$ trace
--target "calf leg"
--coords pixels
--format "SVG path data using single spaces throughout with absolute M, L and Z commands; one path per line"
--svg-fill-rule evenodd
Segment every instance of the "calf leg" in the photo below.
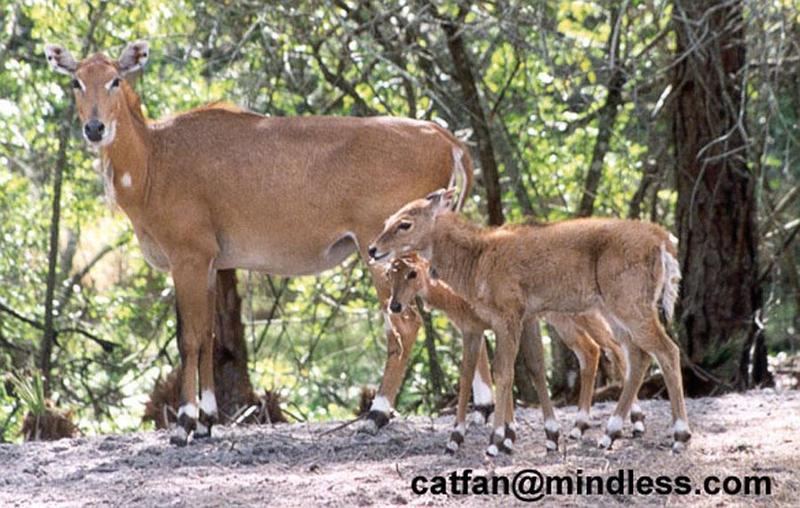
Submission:
M 479 342 L 479 349 L 476 366 L 472 382 L 472 388 L 473 400 L 475 412 L 472 419 L 481 426 L 487 421 L 494 410 L 494 403 L 492 385 L 492 377 L 486 344 L 481 331 Z
M 557 451 L 560 429 L 549 394 L 547 385 L 544 360 L 544 351 L 541 337 L 538 331 L 538 320 L 532 319 L 525 322 L 520 347 L 522 351 L 524 363 L 531 374 L 533 384 L 541 406 L 546 437 L 546 447 L 548 451 Z
M 629 412 L 633 401 L 639 389 L 643 377 L 650 365 L 650 357 L 646 352 L 635 344 L 630 344 L 628 347 L 628 365 L 627 374 L 620 397 L 614 411 L 607 424 L 606 429 L 606 435 L 598 442 L 598 446 L 602 448 L 609 449 L 612 445 L 614 440 L 621 436 L 622 432 L 623 422 Z
M 459 386 L 458 402 L 456 419 L 454 429 L 451 433 L 447 448 L 449 452 L 456 452 L 463 442 L 466 429 L 466 413 L 472 381 L 477 375 L 476 369 L 476 365 L 481 349 L 485 350 L 482 331 L 478 332 L 472 332 L 464 331 L 463 336 L 463 350 Z
M 594 340 L 607 354 L 610 357 L 613 368 L 619 382 L 624 383 L 626 378 L 627 362 L 622 349 L 615 339 L 613 334 L 607 322 L 599 312 L 591 312 L 580 316 L 580 323 Z M 645 429 L 644 423 L 645 417 L 638 402 L 635 395 L 631 406 L 630 417 L 633 427 L 633 433 L 635 437 L 642 435 Z M 645 368 L 642 375 L 646 376 L 647 370 Z
M 519 346 L 522 325 L 521 322 L 521 313 L 511 312 L 503 316 L 503 320 L 494 324 L 497 337 L 497 348 L 495 358 L 495 372 L 496 408 L 493 420 L 494 430 L 491 437 L 490 444 L 486 451 L 488 455 L 495 456 L 501 451 L 508 453 L 512 451 L 513 444 L 506 432 L 507 427 L 513 427 L 513 408 L 513 393 L 514 365 Z

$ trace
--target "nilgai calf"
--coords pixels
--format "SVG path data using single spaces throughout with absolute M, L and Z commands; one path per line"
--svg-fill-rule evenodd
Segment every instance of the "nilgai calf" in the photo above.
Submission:
M 653 356 L 661 367 L 670 399 L 673 418 L 673 451 L 680 451 L 690 438 L 683 393 L 679 350 L 659 321 L 659 305 L 668 319 L 672 316 L 680 276 L 675 249 L 666 230 L 656 225 L 637 221 L 593 218 L 558 222 L 544 227 L 480 228 L 449 209 L 454 191 L 441 189 L 424 198 L 408 203 L 386 221 L 383 231 L 367 251 L 373 260 L 379 260 L 416 251 L 428 259 L 441 279 L 467 300 L 483 320 L 490 324 L 498 339 L 494 363 L 496 395 L 493 435 L 487 453 L 494 455 L 501 451 L 510 451 L 514 436 L 508 430 L 513 421 L 512 388 L 515 362 L 525 321 L 543 312 L 583 313 L 596 310 L 617 330 L 627 357 L 626 381 L 617 405 L 606 426 L 606 434 L 598 445 L 608 448 L 621 433 L 623 419 L 627 416 Z
M 444 282 L 430 275 L 428 261 L 413 253 L 392 259 L 387 270 L 391 291 L 389 307 L 393 325 L 402 326 L 402 313 L 419 295 L 431 306 L 444 312 L 461 333 L 463 338 L 463 350 L 456 421 L 447 446 L 448 451 L 456 451 L 463 442 L 466 429 L 466 412 L 471 380 L 474 393 L 477 379 L 487 380 L 491 387 L 491 378 L 483 333 L 492 327 L 477 315 L 470 303 L 456 293 Z M 581 383 L 577 417 L 570 436 L 577 439 L 589 425 L 589 416 L 601 347 L 611 354 L 615 368 L 621 372 L 625 371 L 625 360 L 620 347 L 614 342 L 608 325 L 599 313 L 591 312 L 584 315 L 569 315 L 552 312 L 541 316 L 557 329 L 558 334 L 579 359 Z M 558 448 L 559 427 L 547 389 L 541 340 L 538 334 L 529 333 L 538 323 L 535 317 L 524 324 L 520 346 L 527 366 L 531 372 L 533 383 L 542 407 L 547 449 L 552 452 Z M 639 418 L 635 419 L 635 432 L 643 429 L 643 415 L 639 412 Z M 476 367 L 480 374 L 472 378 Z M 515 432 L 514 426 L 510 424 L 510 431 Z

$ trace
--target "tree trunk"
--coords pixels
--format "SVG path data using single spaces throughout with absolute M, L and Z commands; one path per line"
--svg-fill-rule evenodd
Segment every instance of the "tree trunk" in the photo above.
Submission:
M 447 37 L 447 44 L 455 71 L 455 77 L 461 89 L 465 106 L 469 112 L 470 122 L 477 139 L 482 182 L 486 190 L 487 207 L 489 224 L 497 226 L 503 224 L 504 218 L 502 207 L 502 194 L 499 179 L 499 171 L 497 165 L 490 131 L 483 105 L 480 99 L 474 75 L 463 35 L 463 22 L 469 8 L 463 5 L 459 8 L 459 14 L 456 21 L 447 19 L 442 21 L 441 25 Z
M 674 0 L 677 40 L 673 84 L 676 96 L 673 119 L 678 200 L 676 213 L 679 238 L 679 260 L 683 276 L 678 316 L 681 340 L 691 362 L 701 367 L 727 386 L 743 388 L 767 381 L 766 352 L 757 319 L 763 302 L 758 282 L 754 184 L 756 179 L 747 166 L 747 135 L 744 122 L 745 44 L 741 2 L 713 0 Z M 709 376 L 699 377 L 694 369 L 685 369 L 686 391 L 692 395 L 706 394 L 719 387 Z
M 38 364 L 43 380 L 44 397 L 48 397 L 51 389 L 52 351 L 56 333 L 54 319 L 54 312 L 55 292 L 57 281 L 57 269 L 59 250 L 59 238 L 63 173 L 66 166 L 66 153 L 69 142 L 69 124 L 72 120 L 74 107 L 70 106 L 65 113 L 60 131 L 57 158 L 54 170 L 52 209 L 49 236 L 48 270 L 46 284 L 44 323 L 42 341 L 40 345 Z

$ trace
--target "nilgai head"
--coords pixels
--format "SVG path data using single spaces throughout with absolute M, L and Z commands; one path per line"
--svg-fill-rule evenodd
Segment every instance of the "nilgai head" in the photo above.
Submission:
M 142 68 L 147 60 L 149 52 L 147 41 L 138 41 L 130 44 L 124 49 L 118 60 L 113 60 L 100 53 L 91 56 L 80 62 L 76 61 L 69 51 L 61 46 L 49 44 L 45 47 L 45 54 L 50 65 L 55 71 L 72 77 L 72 86 L 84 137 L 92 148 L 97 149 L 112 143 L 116 133 L 116 120 L 122 108 L 127 107 L 123 92 L 127 86 L 124 77 Z
M 392 260 L 387 271 L 387 276 L 391 289 L 391 297 L 389 303 L 389 310 L 393 313 L 400 313 L 412 303 L 417 295 L 425 296 L 429 263 L 415 254 L 411 253 Z
M 428 252 L 432 245 L 432 234 L 436 217 L 443 212 L 450 210 L 455 192 L 454 188 L 436 190 L 424 198 L 408 203 L 386 221 L 383 230 L 369 248 L 368 253 L 372 261 L 388 261 L 395 257 L 411 252 Z

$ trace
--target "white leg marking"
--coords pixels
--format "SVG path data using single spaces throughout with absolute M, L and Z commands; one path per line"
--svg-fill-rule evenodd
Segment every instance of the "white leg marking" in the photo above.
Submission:
M 577 414 L 575 420 L 576 424 L 588 424 L 589 422 L 589 416 L 587 412 L 583 410 L 580 410 Z
M 218 410 L 214 391 L 208 390 L 204 390 L 201 395 L 200 404 L 200 409 L 207 415 L 216 415 Z
M 645 429 L 644 423 L 641 420 L 639 421 L 634 422 L 633 427 L 634 432 L 639 433 L 644 433 Z
M 603 435 L 601 439 L 598 442 L 598 447 L 603 449 L 607 449 L 611 446 L 612 442 L 611 438 L 607 435 Z
M 472 382 L 473 398 L 475 405 L 483 406 L 492 404 L 493 400 L 493 393 L 491 388 L 484 381 L 481 377 L 479 372 L 476 371 Z
M 612 434 L 621 430 L 623 426 L 623 419 L 616 415 L 612 415 L 609 419 L 606 429 L 606 434 Z
M 508 425 L 509 430 L 516 432 L 518 431 L 518 425 L 514 422 L 510 422 Z
M 197 424 L 196 430 L 196 434 L 203 435 L 208 434 L 209 431 L 207 427 L 203 424 L 199 422 Z
M 447 442 L 446 448 L 449 450 L 453 452 L 458 451 L 459 447 L 458 443 L 452 440 L 451 440 Z
M 553 451 L 557 450 L 557 443 L 551 440 L 546 440 L 546 448 L 551 451 Z
M 499 451 L 496 445 L 492 444 L 487 448 L 487 454 L 493 457 L 498 455 Z
M 688 423 L 681 419 L 677 419 L 674 423 L 672 431 L 673 433 L 680 432 L 689 432 L 689 428 Z
M 513 443 L 510 438 L 506 438 L 503 442 L 503 446 L 508 450 L 512 450 L 513 448 Z
M 185 413 L 189 418 L 194 419 L 198 419 L 198 409 L 196 405 L 192 403 L 188 403 L 180 407 L 178 411 L 178 419 Z
M 499 437 L 503 437 L 505 434 L 505 427 L 503 426 L 498 426 L 500 427 L 496 427 L 494 431 L 494 434 Z
M 581 427 L 576 426 L 571 429 L 571 430 L 569 434 L 569 437 L 576 440 L 581 438 L 582 436 L 582 432 L 580 428 Z
M 386 397 L 381 395 L 374 398 L 371 406 L 371 410 L 375 411 L 379 411 L 385 413 L 389 413 L 392 409 L 391 405 Z
M 547 431 L 552 433 L 559 432 L 560 428 L 560 427 L 557 421 L 553 419 L 549 419 L 544 422 L 544 426 Z

